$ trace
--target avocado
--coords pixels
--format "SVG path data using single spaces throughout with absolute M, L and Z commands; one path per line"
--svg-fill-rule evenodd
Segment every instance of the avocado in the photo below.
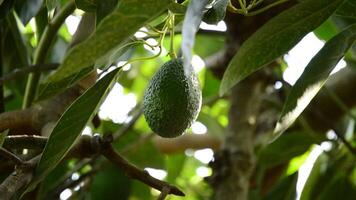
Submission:
M 143 106 L 143 112 L 146 120 L 151 129 L 157 134 L 163 137 L 170 138 L 176 137 L 184 133 L 187 128 L 189 128 L 198 115 L 201 105 L 201 91 L 199 87 L 199 83 L 197 77 L 193 71 L 186 73 L 184 72 L 183 61 L 179 59 L 173 59 L 163 64 L 150 81 L 144 93 Z

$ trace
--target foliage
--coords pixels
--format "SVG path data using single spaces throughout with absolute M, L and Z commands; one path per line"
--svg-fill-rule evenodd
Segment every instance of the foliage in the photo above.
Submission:
M 14 169 L 31 175 L 28 181 L 19 181 L 14 185 L 21 184 L 11 198 L 61 199 L 68 193 L 71 199 L 154 199 L 165 193 L 158 180 L 151 185 L 143 181 L 145 172 L 135 177 L 127 163 L 152 173 L 156 170 L 163 175 L 164 184 L 181 189 L 187 195 L 183 198 L 171 194 L 167 199 L 210 199 L 216 187 L 204 178 L 212 174 L 212 158 L 199 156 L 201 152 L 221 152 L 224 143 L 229 142 L 229 136 L 234 122 L 228 112 L 240 112 L 230 105 L 232 100 L 246 94 L 235 94 L 230 90 L 246 79 L 267 82 L 260 95 L 263 106 L 257 115 L 252 115 L 242 120 L 249 124 L 256 124 L 253 147 L 256 163 L 252 177 L 249 192 L 249 199 L 294 199 L 299 195 L 301 199 L 353 199 L 356 195 L 355 137 L 354 130 L 355 122 L 353 94 L 345 94 L 346 98 L 338 96 L 343 92 L 328 90 L 327 86 L 333 70 L 342 58 L 346 62 L 348 69 L 356 65 L 356 0 L 312 0 L 244 1 L 224 0 L 204 1 L 188 0 L 182 1 L 160 0 L 36 0 L 30 1 L 0 0 L 0 192 Z M 183 58 L 185 72 L 195 69 L 199 77 L 203 100 L 197 122 L 180 137 L 164 139 L 153 133 L 142 115 L 142 101 L 145 89 L 159 67 L 178 56 Z M 282 58 L 310 32 L 326 43 L 311 60 L 295 84 L 291 86 L 284 81 L 282 76 L 287 66 Z M 310 112 L 318 95 L 333 99 L 331 107 L 336 107 L 343 117 L 337 121 L 327 121 L 331 116 L 319 116 L 321 111 Z M 325 145 L 330 147 L 320 153 L 301 191 L 297 190 L 298 170 L 308 156 Z M 109 142 L 117 154 L 125 158 L 120 166 L 105 154 Z M 255 25 L 253 20 L 280 8 L 284 8 L 261 26 Z M 211 24 L 226 23 L 228 31 L 202 29 L 201 21 Z M 240 41 L 240 35 L 232 35 L 236 29 L 247 35 L 247 40 Z M 324 121 L 322 132 L 314 126 L 319 117 Z M 81 22 L 76 31 L 72 31 L 74 19 Z M 38 77 L 26 83 L 26 75 Z M 49 68 L 44 64 L 54 64 L 57 69 Z M 276 83 L 282 83 L 281 88 L 274 87 Z M 241 20 L 232 25 L 231 20 Z M 171 117 L 173 121 L 177 119 L 177 115 Z M 33 134 L 42 136 L 29 136 L 25 134 Z

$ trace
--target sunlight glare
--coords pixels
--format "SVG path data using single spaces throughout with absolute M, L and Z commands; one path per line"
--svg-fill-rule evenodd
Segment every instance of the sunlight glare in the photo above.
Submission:
M 192 127 L 192 132 L 195 134 L 206 134 L 207 132 L 207 127 L 205 125 L 198 121 L 196 121 L 192 124 L 191 129 Z
M 164 170 L 160 169 L 148 168 L 143 169 L 148 172 L 151 176 L 157 179 L 162 180 L 167 176 L 167 172 Z
M 136 98 L 135 94 L 131 93 L 127 94 L 124 94 L 124 90 L 122 86 L 120 84 L 116 83 L 115 84 L 113 88 L 104 102 L 101 106 L 99 112 L 99 117 L 103 119 L 110 119 L 115 123 L 124 123 L 126 120 L 130 111 L 136 106 Z
M 198 150 L 194 152 L 194 157 L 201 162 L 205 164 L 207 164 L 211 161 L 213 160 L 214 153 L 212 149 L 208 148 L 200 150 Z

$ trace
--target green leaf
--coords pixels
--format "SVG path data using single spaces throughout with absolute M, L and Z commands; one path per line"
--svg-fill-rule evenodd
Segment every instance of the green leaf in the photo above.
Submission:
M 46 0 L 46 6 L 48 11 L 50 11 L 54 9 L 58 4 L 59 6 L 59 0 Z
M 43 0 L 32 0 L 30 1 L 17 1 L 15 7 L 20 19 L 21 19 L 21 22 L 25 25 L 29 22 L 31 18 L 35 16 L 41 8 L 43 3 Z
M 119 0 L 107 0 L 103 1 L 99 1 L 97 2 L 96 15 L 96 20 L 97 24 L 99 24 L 103 18 L 113 11 L 117 5 L 118 1 Z
M 356 40 L 356 24 L 346 29 L 328 41 L 324 46 L 309 63 L 301 76 L 297 81 L 291 90 L 284 105 L 281 116 L 274 131 L 273 137 L 277 137 L 291 125 L 303 111 L 318 92 L 326 81 L 332 71 L 336 65 Z
M 97 5 L 96 0 L 75 0 L 76 7 L 84 11 L 89 12 L 95 12 L 97 8 Z
M 203 21 L 209 24 L 216 24 L 219 22 L 224 19 L 226 11 L 227 6 L 229 1 L 227 0 L 219 0 L 215 1 L 211 8 L 207 11 L 204 15 Z
M 167 177 L 167 181 L 171 183 L 174 183 L 176 179 L 180 174 L 183 168 L 185 163 L 186 157 L 184 153 L 178 153 L 180 154 L 175 154 L 167 156 L 166 159 Z
M 314 34 L 320 39 L 326 41 L 330 39 L 336 35 L 337 35 L 340 30 L 339 29 L 331 19 L 329 19 L 326 21 L 320 26 L 316 29 L 314 30 Z
M 289 50 L 295 45 L 307 34 L 312 31 L 324 22 L 336 9 L 344 0 L 306 0 L 283 12 L 269 21 L 244 42 L 241 47 L 233 58 L 224 74 L 220 88 L 220 95 L 226 93 L 229 89 L 252 73 L 272 62 L 277 58 L 281 56 Z
M 346 0 L 338 10 L 337 10 L 335 14 L 339 16 L 345 17 L 356 18 L 356 0 Z
M 187 9 L 187 7 L 183 5 L 178 3 L 172 2 L 169 6 L 169 8 L 168 9 L 175 14 L 180 14 L 184 15 Z
M 61 117 L 54 128 L 43 151 L 41 159 L 36 169 L 36 176 L 31 185 L 30 189 L 40 182 L 46 175 L 54 169 L 66 154 L 79 136 L 87 123 L 90 120 L 101 103 L 106 97 L 111 88 L 116 77 L 119 72 L 120 68 L 118 68 L 111 72 L 101 79 L 76 100 L 65 112 Z
M 292 132 L 283 135 L 279 138 L 264 148 L 259 151 L 258 156 L 258 160 L 260 164 L 266 167 L 270 167 L 287 162 L 293 158 L 302 154 L 308 150 L 312 144 L 316 143 L 319 141 L 311 137 L 308 133 L 302 132 Z
M 349 179 L 345 174 L 337 174 L 339 175 L 334 175 L 333 179 L 326 186 L 322 193 L 320 195 L 318 199 L 323 200 L 332 200 L 336 199 L 349 200 L 353 200 L 356 196 L 356 188 L 355 186 Z
M 0 19 L 5 18 L 7 15 L 11 10 L 15 2 L 15 0 L 7 0 L 1 4 L 0 7 Z
M 83 78 L 93 70 L 93 67 L 88 67 L 82 69 L 76 73 L 73 74 L 61 80 L 54 82 L 50 83 L 52 84 L 41 85 L 41 87 L 37 99 L 36 97 L 36 102 L 40 101 L 44 99 L 52 96 L 58 92 L 63 90 L 69 87 L 75 83 L 77 81 L 82 79 Z
M 129 198 L 130 194 L 131 186 L 131 182 L 129 178 L 121 171 L 117 167 L 110 163 L 106 163 L 106 166 L 100 169 L 98 173 L 94 177 L 91 187 L 90 193 L 91 195 L 91 200 L 118 200 L 116 199 L 124 200 Z
M 292 175 L 285 177 L 276 184 L 272 189 L 263 199 L 264 200 L 295 200 L 297 196 L 296 189 L 296 185 L 298 177 L 298 174 L 296 173 L 292 174 Z
M 170 3 L 170 0 L 163 0 L 159 1 L 153 0 L 121 0 L 117 7 L 101 21 L 93 35 L 91 35 L 88 39 L 71 49 L 58 70 L 48 78 L 45 82 L 40 85 L 40 91 L 48 88 L 54 88 L 50 85 L 57 84 L 61 81 L 69 78 L 83 69 L 93 65 L 96 61 L 107 53 L 119 46 L 124 42 L 140 28 L 160 14 L 166 9 Z M 75 81 L 69 81 L 68 83 L 64 82 L 62 84 L 63 89 L 67 88 L 72 85 Z M 57 92 L 59 91 L 53 91 L 50 93 Z

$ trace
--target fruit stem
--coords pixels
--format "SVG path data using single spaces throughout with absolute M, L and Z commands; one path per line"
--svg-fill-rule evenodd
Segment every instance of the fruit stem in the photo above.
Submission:
M 170 17 L 170 49 L 169 54 L 171 58 L 172 59 L 176 59 L 177 57 L 175 53 L 174 46 L 174 35 L 175 29 L 174 31 L 175 25 L 175 17 L 174 13 L 170 12 L 169 11 Z
M 57 32 L 68 16 L 75 10 L 76 6 L 73 0 L 72 0 L 63 7 L 53 19 L 46 27 L 39 41 L 38 46 L 34 54 L 34 59 L 33 64 L 35 65 L 44 63 L 48 52 L 49 52 L 49 47 L 55 36 Z M 24 97 L 23 108 L 26 108 L 30 106 L 35 97 L 39 80 L 40 80 L 40 72 L 37 72 L 29 74 L 28 78 Z

